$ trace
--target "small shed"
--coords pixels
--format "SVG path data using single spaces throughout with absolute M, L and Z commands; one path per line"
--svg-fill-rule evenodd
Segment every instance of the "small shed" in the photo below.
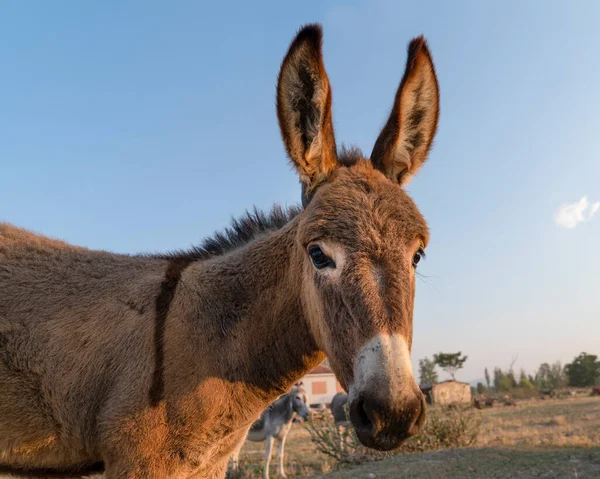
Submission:
M 471 388 L 469 384 L 453 380 L 449 380 L 427 387 L 421 388 L 423 393 L 426 395 L 428 403 L 435 405 L 445 406 L 459 404 L 470 404 L 472 401 Z
M 333 397 L 337 392 L 343 391 L 343 389 L 330 368 L 320 364 L 305 376 L 301 380 L 303 383 L 308 396 L 308 402 L 311 407 L 317 407 L 330 404 Z

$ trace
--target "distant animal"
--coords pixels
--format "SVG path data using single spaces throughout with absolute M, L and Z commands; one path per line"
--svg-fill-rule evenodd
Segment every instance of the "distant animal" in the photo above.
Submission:
M 600 396 L 600 386 L 595 386 L 592 390 L 592 396 Z
M 278 441 L 278 473 L 280 477 L 285 478 L 284 463 L 284 450 L 287 437 L 296 416 L 306 419 L 310 412 L 306 391 L 302 385 L 295 385 L 289 393 L 282 396 L 275 401 L 263 412 L 258 420 L 252 424 L 247 437 L 248 441 L 259 442 L 266 441 L 265 465 L 263 472 L 264 479 L 268 479 L 273 441 L 274 439 Z M 238 470 L 240 448 L 238 448 L 232 456 L 232 470 Z
M 348 418 L 347 409 L 348 395 L 343 392 L 339 392 L 332 399 L 330 406 L 339 442 L 340 449 L 344 449 L 344 441 L 343 432 L 345 428 L 349 426 L 349 422 Z
M 557 393 L 555 389 L 543 389 L 539 391 L 540 398 L 543 399 L 551 398 L 555 398 L 557 397 Z
M 425 404 L 410 367 L 416 270 L 430 238 L 426 221 L 403 187 L 426 161 L 439 121 L 439 89 L 430 52 L 422 36 L 410 42 L 406 67 L 388 119 L 368 159 L 358 150 L 337 149 L 332 120 L 332 93 L 323 62 L 321 27 L 308 24 L 294 38 L 279 70 L 276 107 L 283 142 L 302 184 L 302 207 L 251 213 L 233 223 L 230 228 L 189 251 L 152 255 L 123 255 L 77 247 L 0 223 L 0 471 L 83 473 L 97 466 L 111 479 L 223 478 L 231 455 L 238 448 L 261 411 L 326 358 L 348 394 L 350 417 L 362 445 L 388 451 L 418 432 L 425 420 Z M 228 161 L 226 144 L 219 156 L 204 161 Z M 260 172 L 267 164 L 247 159 Z M 163 198 L 174 209 L 178 198 Z
M 349 422 L 346 409 L 346 405 L 348 401 L 348 395 L 343 392 L 338 392 L 333 398 L 330 405 L 335 425 L 341 427 L 348 427 Z
M 476 409 L 481 409 L 489 407 L 493 407 L 495 400 L 494 398 L 490 397 L 483 397 L 479 398 L 474 398 L 473 402 Z

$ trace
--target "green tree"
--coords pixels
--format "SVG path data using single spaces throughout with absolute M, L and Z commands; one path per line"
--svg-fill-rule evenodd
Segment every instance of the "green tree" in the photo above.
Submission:
M 533 384 L 528 378 L 524 370 L 522 369 L 520 373 L 519 383 L 519 387 L 525 389 L 531 390 L 535 388 Z
M 486 390 L 486 389 L 483 383 L 479 382 L 478 381 L 476 388 L 476 390 L 478 394 L 483 394 Z
M 435 362 L 426 357 L 426 358 L 419 360 L 419 367 L 420 385 L 429 385 L 434 386 L 438 381 L 438 375 L 435 369 Z
M 551 387 L 550 376 L 551 378 L 551 369 L 549 363 L 542 363 L 539 367 L 537 372 L 535 376 L 535 382 L 536 386 L 540 389 L 550 389 Z
M 557 361 L 550 366 L 550 384 L 552 388 L 561 388 L 567 386 L 567 380 L 566 371 L 560 361 Z
M 494 389 L 497 391 L 501 390 L 500 389 L 500 384 L 502 380 L 503 374 L 500 368 L 496 367 L 494 369 L 494 377 L 493 381 Z
M 456 353 L 444 353 L 434 354 L 433 360 L 436 365 L 446 372 L 451 376 L 454 381 L 455 375 L 458 370 L 462 368 L 468 357 L 466 356 L 461 357 L 461 353 L 460 351 Z
M 485 369 L 485 378 L 488 391 L 490 388 L 491 383 L 490 382 L 490 377 L 489 372 L 487 366 Z
M 505 379 L 507 383 L 509 386 L 509 390 L 518 386 L 518 385 L 514 372 L 511 367 L 511 369 L 506 373 L 505 374 Z
M 554 389 L 564 387 L 567 382 L 565 371 L 565 369 L 559 361 L 557 361 L 551 365 L 547 363 L 542 363 L 538 369 L 534 380 L 535 386 L 539 389 Z
M 510 364 L 508 372 L 506 374 L 507 381 L 508 381 L 510 385 L 508 390 L 518 387 L 518 383 L 516 379 L 516 376 L 514 372 L 514 364 L 516 363 L 518 355 L 514 357 L 513 357 Z
M 576 387 L 589 387 L 595 385 L 600 378 L 600 363 L 597 356 L 583 352 L 574 359 L 572 363 L 566 365 L 565 369 L 569 385 Z
M 503 372 L 501 369 L 496 367 L 494 370 L 494 387 L 497 392 L 509 392 L 513 387 L 513 376 L 510 372 L 508 373 Z

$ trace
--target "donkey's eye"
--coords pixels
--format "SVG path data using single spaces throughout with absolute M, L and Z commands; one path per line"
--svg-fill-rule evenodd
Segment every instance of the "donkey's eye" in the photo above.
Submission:
M 415 254 L 413 258 L 412 264 L 414 268 L 416 268 L 421 259 L 425 257 L 425 253 L 423 249 L 421 248 L 419 248 Z
M 321 249 L 320 247 L 316 246 L 311 246 L 309 249 L 309 254 L 314 265 L 318 269 L 322 269 L 328 267 L 335 268 L 335 264 L 332 259 L 327 256 Z

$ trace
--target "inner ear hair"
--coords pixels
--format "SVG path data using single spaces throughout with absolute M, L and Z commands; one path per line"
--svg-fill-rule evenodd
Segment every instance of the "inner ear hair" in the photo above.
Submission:
M 308 25 L 302 28 L 292 43 L 282 64 L 278 78 L 277 97 L 277 113 L 282 137 L 288 154 L 299 175 L 300 179 L 308 194 L 327 178 L 338 165 L 333 127 L 331 116 L 331 90 L 323 62 L 321 49 L 322 39 L 322 31 L 320 25 Z
M 408 48 L 408 56 L 404 75 L 397 91 L 393 107 L 388 120 L 376 142 L 371 155 L 372 164 L 393 181 L 403 185 L 415 174 L 425 161 L 432 144 L 437 129 L 439 114 L 439 88 L 432 59 L 424 38 L 419 36 L 411 41 Z

